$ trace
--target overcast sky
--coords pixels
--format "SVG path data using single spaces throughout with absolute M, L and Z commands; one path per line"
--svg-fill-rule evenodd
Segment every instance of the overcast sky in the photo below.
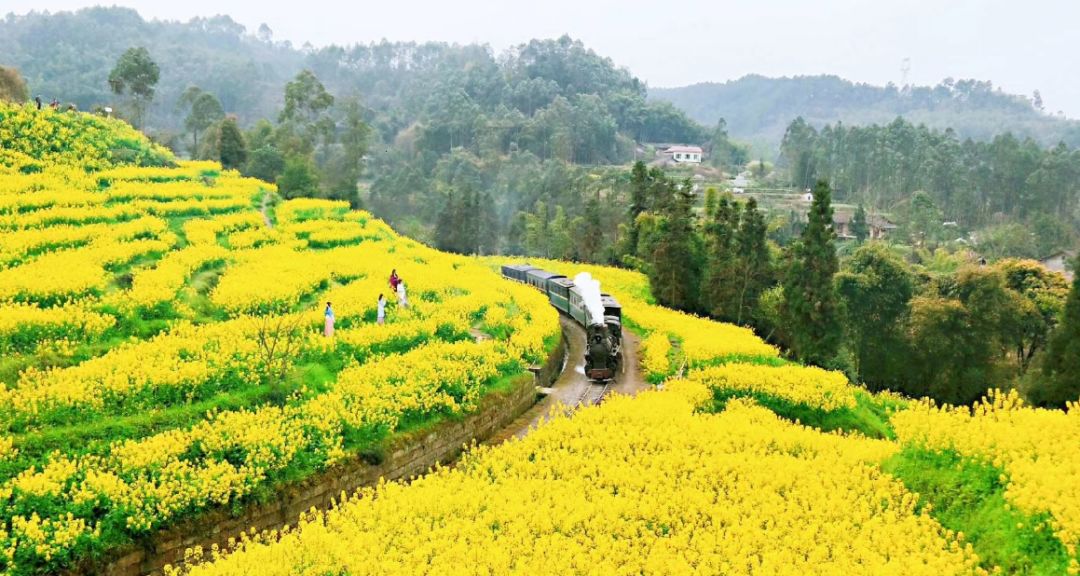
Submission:
M 1063 0 L 653 0 L 438 0 L 245 2 L 233 0 L 115 0 L 108 3 L 136 8 L 145 18 L 182 19 L 226 13 L 252 31 L 265 22 L 278 38 L 321 45 L 390 40 L 484 42 L 499 50 L 533 38 L 554 37 L 569 33 L 655 87 L 734 79 L 751 72 L 771 76 L 829 73 L 872 84 L 900 83 L 902 59 L 910 58 L 910 83 L 935 84 L 945 77 L 986 79 L 1008 91 L 1028 95 L 1038 88 L 1049 112 L 1061 111 L 1080 119 L 1080 0 Z M 0 0 L 0 13 L 69 10 L 100 3 L 80 0 Z

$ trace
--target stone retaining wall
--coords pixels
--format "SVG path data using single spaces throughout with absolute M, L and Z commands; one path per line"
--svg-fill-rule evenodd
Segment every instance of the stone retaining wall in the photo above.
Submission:
M 88 562 L 71 572 L 71 576 L 95 574 L 118 576 L 161 575 L 166 564 L 182 564 L 185 550 L 198 545 L 208 550 L 212 545 L 226 546 L 229 540 L 253 528 L 258 531 L 278 529 L 286 525 L 295 525 L 300 515 L 313 508 L 326 509 L 344 493 L 350 494 L 360 487 L 376 485 L 381 477 L 391 480 L 413 477 L 424 473 L 437 463 L 446 464 L 454 461 L 468 444 L 485 440 L 510 423 L 536 402 L 536 386 L 548 386 L 561 370 L 565 353 L 565 338 L 561 338 L 545 364 L 513 380 L 509 390 L 489 393 L 482 400 L 478 411 L 459 420 L 444 420 L 417 430 L 395 436 L 389 440 L 381 462 L 373 464 L 356 456 L 279 491 L 276 501 L 260 504 L 251 504 L 237 515 L 224 508 L 212 510 L 153 535 L 148 542 L 119 550 L 102 561 Z

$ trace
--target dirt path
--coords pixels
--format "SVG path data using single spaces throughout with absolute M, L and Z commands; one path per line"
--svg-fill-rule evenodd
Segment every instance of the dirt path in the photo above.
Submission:
M 585 397 L 598 391 L 592 388 L 601 386 L 591 382 L 584 374 L 585 332 L 578 323 L 561 314 L 560 321 L 567 343 L 567 358 L 562 372 L 550 388 L 541 390 L 547 395 L 521 416 L 483 444 L 496 445 L 515 437 L 523 437 L 533 428 L 549 418 L 552 411 L 562 405 L 564 409 L 573 411 Z M 607 394 L 615 393 L 633 395 L 649 387 L 638 365 L 638 338 L 630 332 L 624 331 L 622 368 L 609 388 Z

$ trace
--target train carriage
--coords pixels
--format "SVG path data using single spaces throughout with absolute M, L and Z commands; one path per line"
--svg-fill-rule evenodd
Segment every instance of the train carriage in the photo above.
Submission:
M 502 273 L 504 277 L 520 282 L 525 283 L 526 281 L 526 274 L 531 270 L 535 270 L 535 267 L 525 264 L 518 265 L 502 265 Z
M 570 315 L 570 310 L 569 304 L 570 298 L 570 292 L 574 287 L 574 283 L 566 277 L 561 278 L 553 278 L 548 281 L 548 295 L 550 303 L 561 312 Z
M 527 271 L 525 275 L 525 282 L 538 289 L 546 295 L 548 292 L 548 282 L 553 279 L 565 278 L 566 276 L 536 268 Z

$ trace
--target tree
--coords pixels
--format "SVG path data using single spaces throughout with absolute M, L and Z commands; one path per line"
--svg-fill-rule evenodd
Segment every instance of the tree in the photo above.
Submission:
M 570 224 L 563 206 L 559 205 L 555 207 L 554 216 L 550 222 L 548 229 L 549 231 L 549 251 L 552 258 L 564 260 L 575 260 L 573 233 Z
M 738 283 L 739 274 L 737 237 L 741 218 L 741 206 L 729 197 L 723 197 L 718 201 L 712 221 L 704 227 L 707 255 L 706 267 L 700 292 L 702 308 L 704 312 L 715 318 L 725 321 L 734 321 L 738 315 L 737 302 L 739 292 Z
M 29 92 L 25 81 L 22 76 L 16 68 L 0 66 L 0 101 L 6 101 L 14 103 L 22 103 L 29 100 Z
M 749 198 L 743 211 L 735 243 L 737 251 L 736 282 L 737 293 L 735 322 L 740 325 L 749 320 L 754 320 L 761 295 L 771 286 L 773 279 L 771 258 L 766 239 L 767 226 L 754 198 Z
M 265 145 L 254 150 L 250 156 L 246 171 L 246 175 L 269 182 L 275 182 L 284 170 L 285 166 L 285 159 L 281 152 L 273 145 Z
M 276 180 L 279 193 L 286 199 L 301 197 L 311 197 L 317 195 L 319 188 L 318 176 L 310 160 L 304 156 L 293 156 L 286 159 L 285 165 L 282 173 Z
M 627 212 L 629 230 L 626 239 L 626 254 L 630 256 L 638 256 L 638 247 L 640 232 L 637 221 L 639 215 L 647 210 L 651 183 L 649 171 L 643 161 L 636 161 L 631 169 L 630 192 L 630 199 Z
M 912 361 L 906 370 L 900 373 L 906 379 L 899 390 L 913 397 L 930 397 L 937 401 L 956 405 L 969 404 L 984 396 L 994 377 L 993 346 L 972 325 L 972 314 L 959 300 L 934 296 L 924 296 L 913 299 L 911 311 L 911 341 L 913 345 Z
M 835 234 L 832 229 L 831 189 L 826 181 L 819 181 L 814 188 L 808 223 L 799 240 L 792 248 L 784 283 L 784 315 L 790 334 L 793 351 L 801 361 L 821 365 L 829 365 L 836 358 L 842 334 L 833 284 L 834 277 L 839 268 L 835 248 Z
M 144 47 L 132 47 L 122 54 L 109 75 L 108 82 L 111 90 L 118 96 L 129 95 L 134 118 L 136 126 L 142 128 L 145 111 L 155 96 L 155 87 L 159 81 L 160 71 L 158 66 L 151 57 L 148 50 Z
M 225 114 L 220 102 L 214 95 L 204 91 L 196 86 L 190 86 L 180 98 L 179 106 L 189 106 L 189 111 L 184 123 L 186 129 L 191 132 L 193 138 L 192 155 L 196 154 L 199 148 L 198 143 L 199 134 L 215 123 L 223 119 Z
M 835 277 L 837 292 L 844 304 L 846 334 L 850 348 L 854 352 L 855 370 L 861 380 L 873 389 L 897 388 L 902 382 L 907 360 L 906 329 L 911 300 L 914 294 L 914 279 L 904 262 L 893 254 L 884 244 L 872 243 L 860 247 L 846 263 L 844 270 Z
M 700 283 L 700 265 L 693 209 L 694 201 L 692 186 L 688 180 L 680 185 L 665 177 L 656 190 L 660 196 L 670 196 L 670 200 L 661 200 L 664 207 L 661 217 L 658 236 L 651 255 L 649 270 L 650 286 L 659 303 L 666 306 L 691 312 L 697 308 Z
M 870 231 L 866 212 L 862 203 L 860 203 L 850 222 L 850 228 L 851 232 L 856 238 L 857 242 L 862 243 L 869 237 Z
M 304 69 L 285 86 L 285 105 L 279 116 L 280 131 L 279 146 L 288 154 L 310 154 L 320 139 L 327 143 L 334 134 L 334 122 L 328 113 L 334 102 L 334 98 L 326 89 L 312 71 Z
M 551 255 L 549 249 L 551 240 L 549 230 L 549 219 L 547 206 L 542 200 L 537 200 L 532 213 L 526 214 L 525 219 L 525 233 L 524 246 L 528 254 L 547 258 Z
M 245 140 L 235 117 L 230 116 L 221 122 L 218 132 L 218 139 L 219 160 L 226 169 L 238 169 L 246 164 L 248 154 Z
M 1005 285 L 1010 292 L 1014 315 L 1012 325 L 1004 327 L 1003 333 L 1017 367 L 1022 373 L 1029 368 L 1037 353 L 1046 348 L 1048 341 L 1064 311 L 1070 287 L 1062 275 L 1048 271 L 1035 261 L 1008 259 L 997 263 L 993 268 L 1003 274 Z
M 1073 279 L 1061 323 L 1053 335 L 1043 363 L 1043 380 L 1031 393 L 1033 401 L 1041 405 L 1063 407 L 1067 402 L 1080 400 L 1080 273 Z M 1072 268 L 1080 272 L 1080 255 Z

